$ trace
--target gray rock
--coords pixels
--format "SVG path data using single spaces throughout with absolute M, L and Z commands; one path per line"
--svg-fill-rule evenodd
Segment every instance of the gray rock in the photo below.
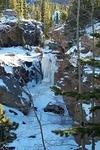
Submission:
M 57 114 L 64 114 L 64 108 L 61 107 L 61 106 L 54 104 L 48 103 L 48 105 L 44 108 L 44 112 L 51 112 Z

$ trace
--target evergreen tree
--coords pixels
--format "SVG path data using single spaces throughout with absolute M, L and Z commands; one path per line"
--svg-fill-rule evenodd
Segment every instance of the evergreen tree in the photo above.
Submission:
M 45 23 L 44 22 L 45 12 L 45 0 L 42 0 L 41 3 L 41 22 Z
M 17 13 L 19 18 L 22 18 L 23 16 L 23 0 L 18 0 L 17 3 L 16 7 L 16 11 Z
M 0 0 L 0 13 L 5 9 L 9 8 L 9 0 Z
M 0 105 L 0 148 L 1 148 L 3 144 L 7 144 L 8 142 L 12 142 L 15 138 L 16 140 L 16 134 L 12 133 L 11 134 L 11 130 L 13 130 L 17 129 L 18 125 L 17 123 L 13 122 L 14 123 L 10 122 L 10 121 L 5 115 L 5 113 L 4 113 L 2 105 Z
M 28 19 L 28 9 L 27 5 L 26 0 L 23 0 L 23 17 L 26 19 Z

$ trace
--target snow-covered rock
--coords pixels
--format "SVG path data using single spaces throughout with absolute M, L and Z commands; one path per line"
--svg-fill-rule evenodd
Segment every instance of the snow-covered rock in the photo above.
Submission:
M 0 20 L 0 46 L 2 47 L 17 46 L 26 44 L 31 45 L 38 45 L 42 44 L 43 40 L 42 41 L 43 34 L 43 30 L 42 32 L 43 27 L 42 24 L 33 20 L 30 20 L 20 19 L 20 22 L 14 14 L 14 16 L 10 16 L 9 13 L 11 13 L 11 11 L 9 12 L 10 11 L 6 12 L 7 14 L 8 12 L 8 16 L 6 13 Z
M 100 32 L 100 22 L 96 22 L 98 23 L 94 23 L 94 30 L 96 33 Z M 89 34 L 87 35 L 91 37 L 90 34 L 94 32 L 91 30 L 93 30 L 91 25 L 87 27 L 86 26 L 86 30 L 85 28 L 87 34 Z
M 33 86 L 37 83 L 42 80 L 43 76 L 42 73 L 40 57 L 41 53 L 35 53 L 35 48 L 32 47 L 32 51 L 27 50 L 21 47 L 12 47 L 8 48 L 1 48 L 0 53 L 0 96 L 0 102 L 3 104 L 8 105 L 8 106 L 17 108 L 23 112 L 25 114 L 27 114 L 31 106 L 30 95 L 30 94 L 23 89 L 23 85 L 24 87 L 28 82 L 33 80 L 34 81 Z

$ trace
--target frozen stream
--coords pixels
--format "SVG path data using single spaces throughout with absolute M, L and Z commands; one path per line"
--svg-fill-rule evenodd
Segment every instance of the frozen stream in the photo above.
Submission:
M 54 74 L 57 69 L 56 63 L 56 59 L 54 55 L 49 53 L 43 55 L 42 63 L 42 67 L 44 78 L 42 82 L 34 87 L 32 82 L 29 82 L 27 86 L 31 93 L 33 97 L 34 103 L 37 108 L 37 113 L 40 119 L 42 125 L 45 142 L 47 150 L 75 150 L 77 147 L 77 145 L 73 137 L 69 137 L 65 138 L 66 137 L 60 137 L 51 132 L 53 130 L 57 129 L 61 129 L 71 127 L 72 121 L 68 114 L 68 112 L 61 96 L 55 96 L 53 92 L 50 90 L 50 86 L 54 84 Z M 12 120 L 17 122 L 18 124 L 19 122 L 19 128 L 16 130 L 17 138 L 14 142 L 9 145 L 11 146 L 15 146 L 16 148 L 16 150 L 43 150 L 40 131 L 38 123 L 33 111 L 31 110 L 29 115 L 27 116 L 25 116 L 20 112 L 16 110 L 16 112 L 19 114 L 15 116 L 8 111 L 8 108 L 6 108 L 6 111 Z M 57 115 L 53 113 L 44 112 L 44 107 L 50 102 L 51 102 L 55 104 L 59 104 L 65 109 L 65 113 L 64 116 L 61 115 Z

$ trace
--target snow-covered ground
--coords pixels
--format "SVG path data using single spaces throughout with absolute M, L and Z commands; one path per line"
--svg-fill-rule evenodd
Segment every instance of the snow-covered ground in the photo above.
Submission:
M 100 22 L 96 22 L 98 23 L 94 23 L 94 30 L 97 34 L 98 33 L 100 32 Z M 90 38 L 92 38 L 94 37 L 89 34 L 91 34 L 93 29 L 92 29 L 91 25 L 87 27 L 86 26 L 86 30 L 85 28 L 86 32 Z
M 92 106 L 91 102 L 90 104 L 87 104 L 83 103 L 82 106 L 84 110 L 86 113 L 86 120 L 89 121 L 92 117 L 92 113 L 91 115 L 90 110 Z
M 37 107 L 37 114 L 40 120 L 42 125 L 45 142 L 47 150 L 61 150 L 59 149 L 67 150 L 74 150 L 76 149 L 78 145 L 75 141 L 74 137 L 70 136 L 71 137 L 60 137 L 51 132 L 53 131 L 53 130 L 71 127 L 72 123 L 72 119 L 70 117 L 66 108 L 62 97 L 60 96 L 55 96 L 53 92 L 52 92 L 50 88 L 54 83 L 54 74 L 57 69 L 56 62 L 56 57 L 52 54 L 50 53 L 46 54 L 46 52 L 43 56 L 42 63 L 42 67 L 44 78 L 41 84 L 39 84 L 34 87 L 34 86 L 33 82 L 30 82 L 23 88 L 31 92 L 31 94 L 33 98 L 34 106 Z M 13 113 L 9 112 L 9 108 L 8 107 L 4 107 L 6 114 L 11 120 L 16 122 L 20 124 L 17 130 L 15 131 L 17 135 L 17 139 L 8 145 L 8 146 L 12 146 L 16 147 L 16 150 L 41 150 L 43 149 L 39 125 L 36 118 L 33 110 L 30 110 L 30 114 L 28 116 L 24 116 L 22 113 L 15 109 L 10 108 L 16 112 L 18 112 L 17 113 L 16 117 Z M 60 115 L 52 113 L 46 112 L 44 112 L 44 109 L 49 102 L 53 103 L 54 104 L 58 104 L 63 107 L 65 111 L 64 115 Z M 16 53 L 14 57 L 15 57 L 14 62 L 16 59 L 17 56 L 18 58 L 22 55 L 22 59 L 26 58 L 22 49 L 17 49 Z M 12 50 L 8 48 L 8 49 L 9 50 L 5 49 L 4 53 L 12 53 Z M 0 53 L 2 55 L 4 55 L 2 50 Z M 31 59 L 33 59 L 33 52 L 31 56 Z M 7 63 L 9 63 L 9 59 L 8 58 Z M 15 64 L 18 62 L 17 60 Z M 1 58 L 0 60 L 3 61 Z

